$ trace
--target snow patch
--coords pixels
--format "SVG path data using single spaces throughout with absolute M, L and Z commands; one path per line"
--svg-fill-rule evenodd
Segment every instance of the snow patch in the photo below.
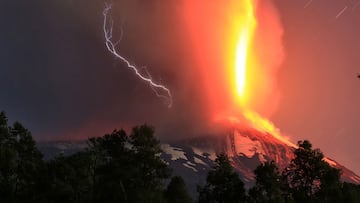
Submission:
M 193 152 L 198 155 L 204 158 L 205 158 L 205 157 L 202 150 L 198 149 L 199 148 L 192 147 Z
M 208 164 L 207 164 L 200 159 L 196 157 L 194 157 L 194 162 L 198 164 L 205 165 L 203 166 L 208 166 Z
M 185 162 L 189 165 L 196 167 L 195 166 L 197 165 L 189 161 Z
M 216 154 L 214 150 L 212 149 L 202 150 L 198 148 L 194 147 L 192 147 L 193 152 L 198 155 L 204 158 L 208 158 L 214 161 L 216 158 Z
M 198 172 L 198 170 L 192 166 L 190 165 L 194 165 L 192 163 L 188 161 L 189 162 L 183 163 L 183 167 L 184 166 L 188 168 L 191 169 L 195 172 Z
M 181 148 L 173 147 L 168 144 L 162 144 L 161 147 L 164 152 L 170 155 L 171 155 L 171 160 L 174 161 L 180 159 L 188 160 L 187 159 L 185 155 L 185 153 Z

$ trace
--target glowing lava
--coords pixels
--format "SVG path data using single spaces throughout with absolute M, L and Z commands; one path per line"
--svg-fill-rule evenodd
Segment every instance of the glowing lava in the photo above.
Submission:
M 244 0 L 245 12 L 244 19 L 240 29 L 238 42 L 236 47 L 235 74 L 236 87 L 237 93 L 240 97 L 240 101 L 244 101 L 243 99 L 245 96 L 246 74 L 247 62 L 248 60 L 249 46 L 251 42 L 256 24 L 256 20 L 254 14 L 254 7 L 252 4 L 252 0 Z
M 243 112 L 244 116 L 249 122 L 251 126 L 252 127 L 257 130 L 261 132 L 268 133 L 270 134 L 277 139 L 292 147 L 296 147 L 296 145 L 290 142 L 287 137 L 286 137 L 281 134 L 279 129 L 271 122 L 267 119 L 264 118 L 257 113 L 253 111 L 247 111 Z
M 276 128 L 274 124 L 260 115 L 254 111 L 248 108 L 246 104 L 246 92 L 247 78 L 249 75 L 246 70 L 252 68 L 250 61 L 251 60 L 250 55 L 251 41 L 252 41 L 256 26 L 255 10 L 255 1 L 251 0 L 243 0 L 245 13 L 241 22 L 238 42 L 236 47 L 235 64 L 235 74 L 236 94 L 238 94 L 241 107 L 243 108 L 242 113 L 247 122 L 254 128 L 262 132 L 271 134 L 271 135 L 287 144 L 287 145 L 295 147 L 295 145 L 287 140 L 284 136 L 282 136 L 278 128 Z M 234 123 L 234 118 L 229 116 L 229 122 Z M 250 91 L 252 87 L 248 87 Z
M 200 87 L 204 100 L 204 105 L 200 107 L 205 109 L 206 118 L 209 118 L 210 125 L 214 124 L 218 126 L 236 130 L 242 127 L 251 127 L 259 131 L 268 133 L 289 145 L 294 146 L 284 138 L 274 124 L 265 118 L 270 116 L 276 109 L 280 95 L 277 87 L 276 74 L 283 59 L 283 52 L 282 37 L 283 31 L 277 10 L 272 1 L 242 0 L 218 1 L 196 0 L 198 1 L 184 1 L 185 8 L 184 13 L 185 21 L 190 38 L 192 55 L 194 59 L 192 66 L 196 67 L 197 79 L 196 86 Z

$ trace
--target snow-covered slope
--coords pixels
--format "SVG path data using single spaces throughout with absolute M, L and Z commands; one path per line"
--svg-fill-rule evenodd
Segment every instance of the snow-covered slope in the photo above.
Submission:
M 229 156 L 232 162 L 233 166 L 239 174 L 246 187 L 251 187 L 255 181 L 253 172 L 256 167 L 265 161 L 269 161 L 274 160 L 280 169 L 285 168 L 293 157 L 293 152 L 294 148 L 268 134 L 250 128 L 248 129 L 239 129 L 216 136 L 206 136 L 194 138 L 170 144 L 163 144 L 162 147 L 164 152 L 161 156 L 169 165 L 172 168 L 175 175 L 181 175 L 185 180 L 192 195 L 196 197 L 196 186 L 205 184 L 207 171 L 213 166 L 213 161 L 216 157 L 216 154 L 225 151 Z M 342 170 L 342 180 L 345 181 L 360 184 L 360 177 L 350 170 L 326 156 L 325 160 L 332 166 Z
M 270 135 L 250 128 L 245 129 L 243 128 L 230 131 L 221 135 L 211 136 L 201 136 L 170 143 L 162 143 L 161 146 L 163 150 L 161 156 L 173 170 L 173 174 L 182 176 L 186 183 L 189 191 L 193 197 L 197 197 L 197 185 L 205 185 L 207 173 L 211 168 L 218 152 L 227 152 L 232 162 L 233 166 L 239 174 L 246 187 L 250 187 L 255 183 L 253 171 L 256 167 L 265 161 L 269 161 L 274 160 L 280 169 L 285 168 L 293 157 L 293 152 L 294 148 Z M 85 142 L 55 142 L 51 143 L 43 143 L 39 144 L 39 148 L 45 155 L 45 157 L 50 158 L 60 153 L 67 155 L 84 149 L 87 146 Z M 334 160 L 327 157 L 325 159 L 331 166 L 342 169 L 342 180 L 345 181 L 360 184 L 360 177 Z

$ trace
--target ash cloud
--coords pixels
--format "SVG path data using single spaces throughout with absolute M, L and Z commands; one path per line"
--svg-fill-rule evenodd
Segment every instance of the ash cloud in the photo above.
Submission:
M 257 77 L 255 83 L 257 84 L 252 84 L 254 88 L 251 95 L 254 99 L 252 101 L 254 109 L 263 116 L 268 117 L 272 116 L 276 112 L 281 96 L 281 90 L 278 85 L 278 72 L 285 58 L 283 39 L 283 28 L 279 13 L 273 1 L 258 1 L 256 12 L 257 23 L 257 27 L 254 38 L 254 54 L 257 58 L 255 66 L 256 75 Z
M 118 46 L 119 52 L 138 66 L 147 66 L 154 79 L 169 87 L 174 97 L 174 106 L 169 110 L 161 99 L 157 98 L 147 84 L 141 81 L 126 67 L 106 50 L 102 30 L 104 2 L 80 0 L 54 1 L 36 0 L 29 2 L 18 0 L 5 0 L 0 3 L 0 22 L 3 30 L 0 34 L 0 67 L 1 78 L 0 83 L 0 108 L 8 112 L 10 119 L 15 119 L 25 124 L 33 133 L 37 139 L 81 139 L 91 136 L 99 136 L 116 128 L 130 129 L 132 126 L 147 123 L 154 126 L 162 139 L 179 139 L 196 134 L 209 133 L 209 127 L 213 127 L 209 121 L 210 101 L 204 92 L 205 80 L 201 70 L 197 67 L 195 49 L 185 22 L 185 6 L 189 1 L 159 1 L 129 0 L 113 1 L 112 17 L 115 23 L 114 37 L 119 36 L 122 28 L 124 35 Z M 207 36 L 211 34 L 203 31 L 200 26 L 198 36 Z M 202 55 L 210 59 L 211 55 L 207 56 L 209 50 L 204 47 Z M 209 25 L 217 19 L 208 17 Z M 197 4 L 201 6 L 206 5 L 206 1 Z M 208 65 L 220 65 L 217 63 Z

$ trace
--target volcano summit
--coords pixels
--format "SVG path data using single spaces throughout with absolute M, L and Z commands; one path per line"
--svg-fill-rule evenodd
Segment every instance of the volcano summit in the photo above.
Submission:
M 183 176 L 192 194 L 195 195 L 197 185 L 204 185 L 206 179 L 206 175 L 209 169 L 213 166 L 213 162 L 217 154 L 223 152 L 227 152 L 233 166 L 240 176 L 246 187 L 250 187 L 254 185 L 255 181 L 255 177 L 253 172 L 255 168 L 266 161 L 275 161 L 279 169 L 281 170 L 288 166 L 290 162 L 294 157 L 293 153 L 295 148 L 267 133 L 261 132 L 252 128 L 238 128 L 224 134 L 224 136 L 203 136 L 190 139 L 175 143 L 167 144 L 162 144 L 163 152 L 162 157 L 170 166 L 174 170 L 174 174 Z M 360 177 L 350 170 L 332 159 L 325 157 L 324 159 L 329 165 L 342 171 L 341 177 L 342 181 L 360 184 Z

